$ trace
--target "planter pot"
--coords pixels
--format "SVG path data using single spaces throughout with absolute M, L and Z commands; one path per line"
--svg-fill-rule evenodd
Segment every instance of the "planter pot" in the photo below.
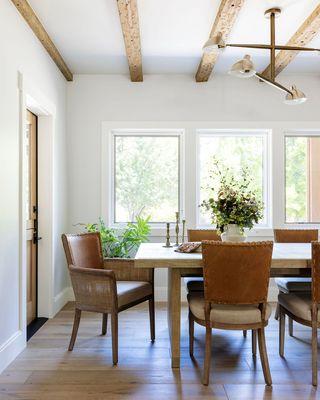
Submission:
M 153 283 L 153 269 L 135 268 L 135 260 L 127 258 L 104 258 L 104 269 L 114 270 L 115 275 L 117 281 L 141 281 Z
M 240 227 L 238 225 L 234 224 L 230 224 L 226 226 L 225 230 L 221 235 L 221 237 L 222 241 L 235 242 L 242 242 L 246 241 L 246 235 L 242 232 Z

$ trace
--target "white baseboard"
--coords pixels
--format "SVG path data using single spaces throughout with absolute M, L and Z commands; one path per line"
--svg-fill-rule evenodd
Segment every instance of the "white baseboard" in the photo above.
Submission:
M 9 339 L 0 346 L 0 373 L 11 363 L 26 346 L 26 339 L 24 331 L 19 330 L 12 335 Z
M 68 287 L 64 289 L 54 297 L 53 316 L 54 316 L 63 308 L 66 303 L 70 301 L 74 301 L 74 293 L 72 287 Z

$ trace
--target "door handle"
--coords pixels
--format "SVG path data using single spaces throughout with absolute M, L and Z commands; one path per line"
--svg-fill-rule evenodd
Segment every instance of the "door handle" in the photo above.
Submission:
M 42 240 L 42 237 L 39 237 L 36 232 L 34 232 L 33 237 L 33 243 L 36 244 L 37 244 L 38 241 Z

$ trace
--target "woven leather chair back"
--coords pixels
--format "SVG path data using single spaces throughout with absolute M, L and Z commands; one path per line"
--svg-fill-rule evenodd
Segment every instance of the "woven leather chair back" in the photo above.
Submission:
M 203 241 L 202 247 L 204 266 L 203 270 L 204 274 L 204 293 L 206 301 L 218 304 L 250 304 L 265 303 L 267 299 L 269 281 L 273 247 L 273 242 L 229 243 L 231 242 Z
M 274 229 L 274 241 L 277 243 L 310 243 L 313 241 L 317 241 L 318 239 L 318 230 L 316 229 Z
M 197 229 L 188 229 L 187 233 L 187 237 L 189 242 L 199 242 L 203 240 L 208 240 L 221 241 L 221 237 L 217 230 Z
M 95 233 L 73 234 L 63 234 L 62 237 L 63 244 L 67 260 L 68 266 L 73 265 L 77 267 L 87 268 L 102 269 L 104 264 L 101 243 L 100 232 L 93 232 Z

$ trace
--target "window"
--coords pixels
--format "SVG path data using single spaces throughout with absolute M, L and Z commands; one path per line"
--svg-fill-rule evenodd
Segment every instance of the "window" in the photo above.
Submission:
M 320 223 L 320 217 L 320 136 L 304 136 L 303 135 L 285 136 L 285 195 L 286 199 L 285 204 L 285 218 L 287 223 Z
M 133 221 L 137 215 L 150 216 L 150 221 L 154 223 L 170 222 L 175 220 L 175 212 L 181 211 L 180 186 L 180 174 L 181 132 L 139 132 L 129 132 L 113 133 L 113 151 L 114 163 L 113 186 L 114 205 L 113 210 L 113 222 L 118 223 Z
M 216 131 L 198 131 L 198 204 L 209 197 L 212 192 L 212 188 L 218 184 L 212 174 L 215 159 L 222 168 L 228 168 L 235 176 L 239 176 L 243 168 L 248 169 L 250 176 L 253 180 L 251 189 L 256 193 L 258 197 L 264 204 L 264 217 L 259 224 L 261 226 L 266 226 L 269 220 L 268 173 L 268 133 L 259 131 L 255 132 L 238 131 L 234 132 Z M 210 215 L 199 207 L 198 216 L 198 225 L 210 225 Z

